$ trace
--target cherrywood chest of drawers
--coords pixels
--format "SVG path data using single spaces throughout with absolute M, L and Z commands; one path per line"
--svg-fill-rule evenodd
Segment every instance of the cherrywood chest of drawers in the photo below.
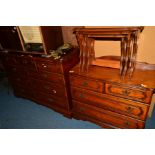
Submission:
M 135 70 L 132 80 L 127 79 L 121 80 L 119 74 L 119 70 L 110 68 L 95 66 L 90 66 L 89 71 L 87 72 L 81 72 L 78 65 L 70 71 L 70 77 L 72 98 L 73 104 L 72 102 L 72 107 L 73 117 L 78 119 L 87 120 L 95 123 L 105 128 L 145 128 L 145 122 L 149 108 L 152 96 L 154 92 L 155 84 L 155 71 Z
M 66 116 L 71 117 L 71 97 L 69 85 L 69 71 L 74 65 L 78 63 L 79 59 L 78 60 L 79 51 L 76 47 L 74 49 L 64 56 L 59 60 L 55 60 L 51 58 L 47 58 L 38 56 L 25 54 L 14 52 L 9 52 L 7 53 L 1 52 L 1 56 L 3 64 L 7 72 L 10 84 L 12 85 L 14 93 L 16 96 L 25 98 L 46 106 L 53 109 L 54 110 L 61 113 Z

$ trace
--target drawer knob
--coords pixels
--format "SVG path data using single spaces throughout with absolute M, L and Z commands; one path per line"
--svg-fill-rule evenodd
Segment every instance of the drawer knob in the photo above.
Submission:
M 121 92 L 126 96 L 127 96 L 131 93 L 126 89 Z
M 86 81 L 85 81 L 81 84 L 84 86 L 88 86 L 88 82 Z
M 52 90 L 55 95 L 57 93 L 56 90 Z
M 44 64 L 41 65 L 45 68 L 48 67 Z
M 127 112 L 130 113 L 135 109 L 131 107 L 126 107 Z

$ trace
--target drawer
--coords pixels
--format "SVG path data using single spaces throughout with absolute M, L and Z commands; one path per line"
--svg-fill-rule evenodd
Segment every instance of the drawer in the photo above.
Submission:
M 48 105 L 59 107 L 61 107 L 67 109 L 68 107 L 68 103 L 67 99 L 59 97 L 52 95 L 47 94 L 43 92 L 36 91 L 35 94 L 35 100 L 39 102 L 40 104 L 45 105 L 47 104 Z
M 106 123 L 119 128 L 124 128 L 129 129 L 127 128 L 132 129 L 144 128 L 144 122 L 139 120 L 133 119 L 129 117 L 117 114 L 116 113 L 107 111 L 96 107 L 85 104 L 75 101 L 73 101 L 73 113 L 78 113 L 87 117 L 89 117 L 93 119 L 95 119 L 99 122 L 101 122 Z
M 40 80 L 52 82 L 64 85 L 65 84 L 63 75 L 59 74 L 52 73 L 48 72 L 38 72 L 40 73 L 34 72 L 29 72 L 28 74 L 30 78 L 32 78 Z
M 62 71 L 61 64 L 58 62 L 53 63 L 46 61 L 36 61 L 36 64 L 39 71 L 45 71 L 58 73 L 62 73 Z
M 84 77 L 81 78 L 81 76 L 70 76 L 70 81 L 72 86 L 78 87 L 86 89 L 93 90 L 99 92 L 103 92 L 104 88 L 104 83 L 100 81 L 96 80 L 89 79 Z
M 96 93 L 91 91 L 87 91 L 75 88 L 72 88 L 72 98 L 75 100 L 86 103 L 89 105 L 91 105 L 111 111 L 128 116 L 143 120 L 146 118 L 149 107 L 148 105 L 137 102 L 131 101 L 132 100 L 127 100 L 116 97 L 111 96 L 109 95 Z
M 30 82 L 26 77 L 19 75 L 20 76 L 17 75 L 15 76 L 10 76 L 9 79 L 14 87 L 15 86 L 17 85 L 18 86 L 19 85 L 28 87 L 29 85 L 30 87 Z
M 3 57 L 2 61 L 3 61 L 4 66 L 7 66 L 18 65 L 17 61 L 16 60 L 16 56 L 12 55 L 7 56 Z
M 16 58 L 17 63 L 23 66 L 27 65 L 28 66 L 35 66 L 35 63 L 33 59 L 33 56 L 27 55 L 17 55 Z
M 146 89 L 134 88 L 124 86 L 113 84 L 109 84 L 108 82 L 105 86 L 105 91 L 108 95 L 109 94 L 122 97 L 125 98 L 126 98 L 138 101 L 148 103 L 150 103 L 152 95 L 152 91 Z
M 59 85 L 51 82 L 47 82 L 39 80 L 33 80 L 35 85 L 36 85 L 37 90 L 40 90 L 41 92 L 45 92 L 45 93 L 57 96 L 64 98 L 68 97 L 67 96 L 66 92 L 65 87 L 64 85 Z
M 15 76 L 18 74 L 20 75 L 24 75 L 25 77 L 26 72 L 22 67 L 14 66 L 6 66 L 5 69 L 6 67 L 6 71 L 8 75 Z

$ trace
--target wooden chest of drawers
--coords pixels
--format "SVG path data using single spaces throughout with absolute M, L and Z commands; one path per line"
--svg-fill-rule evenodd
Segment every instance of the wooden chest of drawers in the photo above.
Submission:
M 151 83 L 150 81 L 155 75 L 154 71 L 147 72 L 138 70 L 136 70 L 132 79 L 133 80 L 121 80 L 119 76 L 119 70 L 110 68 L 106 68 L 97 66 L 91 66 L 88 72 L 79 72 L 79 65 L 73 68 L 70 72 L 70 76 L 72 99 L 73 103 L 72 107 L 73 117 L 78 119 L 87 120 L 95 123 L 103 127 L 110 128 L 145 128 L 145 122 L 149 108 L 152 96 L 154 92 L 155 84 L 155 79 Z M 142 75 L 140 78 L 136 75 Z M 142 80 L 145 79 L 145 81 Z
M 55 60 L 51 58 L 47 58 L 38 56 L 17 53 L 15 52 L 1 53 L 1 57 L 3 62 L 3 64 L 7 72 L 9 80 L 13 88 L 14 93 L 16 96 L 25 98 L 46 106 L 53 109 L 54 110 L 61 113 L 66 116 L 71 117 L 71 96 L 69 86 L 69 71 L 74 65 L 78 63 L 79 59 L 78 58 L 79 52 L 78 48 L 74 48 L 70 52 L 60 59 L 59 60 Z

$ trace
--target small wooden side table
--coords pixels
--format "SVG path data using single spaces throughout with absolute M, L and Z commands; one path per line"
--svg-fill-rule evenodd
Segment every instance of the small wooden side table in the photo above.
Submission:
M 130 79 L 131 78 L 133 74 L 135 68 L 136 62 L 137 51 L 138 47 L 137 42 L 139 34 L 143 31 L 144 27 L 142 27 L 138 26 L 138 27 L 131 26 L 129 27 L 123 27 L 97 28 L 79 28 L 75 29 L 75 31 L 78 42 L 80 49 L 80 70 L 83 71 L 88 71 L 89 66 L 95 58 L 94 43 L 95 39 L 106 40 L 119 40 L 121 44 L 121 49 L 120 68 L 120 73 L 121 77 L 124 77 L 128 72 L 129 74 Z

